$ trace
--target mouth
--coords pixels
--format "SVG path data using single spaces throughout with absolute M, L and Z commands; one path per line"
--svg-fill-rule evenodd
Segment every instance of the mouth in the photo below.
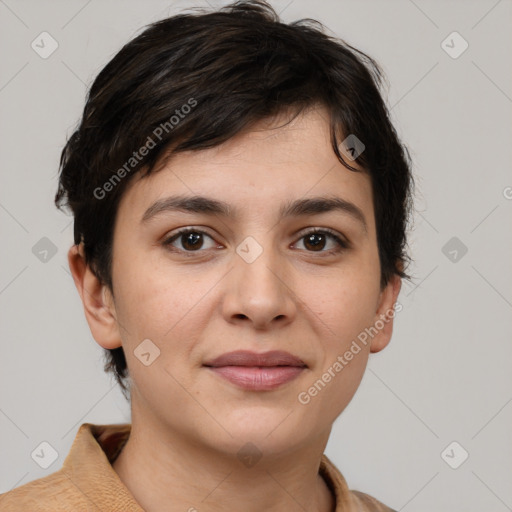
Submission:
M 301 359 L 287 352 L 281 351 L 273 351 L 262 353 L 258 353 L 247 351 L 237 351 L 224 354 L 202 365 L 222 378 L 243 389 L 257 391 L 273 390 L 298 377 L 308 367 Z

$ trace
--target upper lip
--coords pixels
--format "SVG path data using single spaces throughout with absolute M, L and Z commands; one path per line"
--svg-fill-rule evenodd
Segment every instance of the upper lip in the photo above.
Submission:
M 267 367 L 280 366 L 285 366 L 306 367 L 306 364 L 299 358 L 287 352 L 277 350 L 260 353 L 244 350 L 239 350 L 223 354 L 205 363 L 204 366 L 216 367 L 229 366 Z

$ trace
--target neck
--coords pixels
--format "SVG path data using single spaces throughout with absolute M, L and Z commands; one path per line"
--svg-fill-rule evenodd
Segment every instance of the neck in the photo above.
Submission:
M 318 473 L 321 458 L 329 433 L 317 443 L 283 455 L 262 455 L 259 460 L 242 457 L 236 454 L 215 451 L 183 435 L 172 433 L 144 424 L 143 429 L 136 421 L 132 421 L 131 434 L 122 451 L 113 464 L 113 468 L 135 499 L 146 512 L 219 511 L 229 509 L 250 512 L 305 511 L 334 512 L 334 498 L 324 479 Z

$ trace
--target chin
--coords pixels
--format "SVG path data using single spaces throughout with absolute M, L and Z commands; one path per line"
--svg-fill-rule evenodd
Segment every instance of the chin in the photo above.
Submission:
M 242 446 L 250 442 L 264 450 L 275 452 L 289 451 L 293 446 L 302 444 L 308 437 L 308 426 L 299 415 L 300 409 L 294 410 L 297 406 L 291 407 L 276 404 L 272 406 L 264 405 L 238 408 L 223 416 L 227 420 L 222 423 L 233 437 L 229 440 L 236 446 Z M 314 431 L 309 431 L 310 437 L 315 437 Z

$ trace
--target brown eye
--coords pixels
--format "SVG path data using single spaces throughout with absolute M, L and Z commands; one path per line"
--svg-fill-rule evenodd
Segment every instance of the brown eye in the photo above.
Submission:
M 195 250 L 200 249 L 203 244 L 202 234 L 192 232 L 186 233 L 181 235 L 181 239 L 182 245 L 185 249 L 190 250 Z
M 213 239 L 206 233 L 200 230 L 188 228 L 176 233 L 162 243 L 165 246 L 172 246 L 172 247 L 185 252 L 196 252 L 201 249 L 205 249 L 204 245 L 205 243 L 204 237 L 206 237 L 213 241 Z M 174 245 L 176 242 L 180 242 L 181 247 Z M 206 247 L 206 249 L 214 247 L 214 243 L 210 247 Z
M 322 250 L 325 246 L 326 242 L 326 235 L 319 233 L 312 233 L 304 237 L 304 244 L 306 248 L 311 250 L 316 251 Z
M 349 247 L 348 243 L 346 242 L 336 234 L 326 229 L 318 229 L 305 234 L 301 238 L 305 249 L 309 252 L 329 253 L 338 252 Z

